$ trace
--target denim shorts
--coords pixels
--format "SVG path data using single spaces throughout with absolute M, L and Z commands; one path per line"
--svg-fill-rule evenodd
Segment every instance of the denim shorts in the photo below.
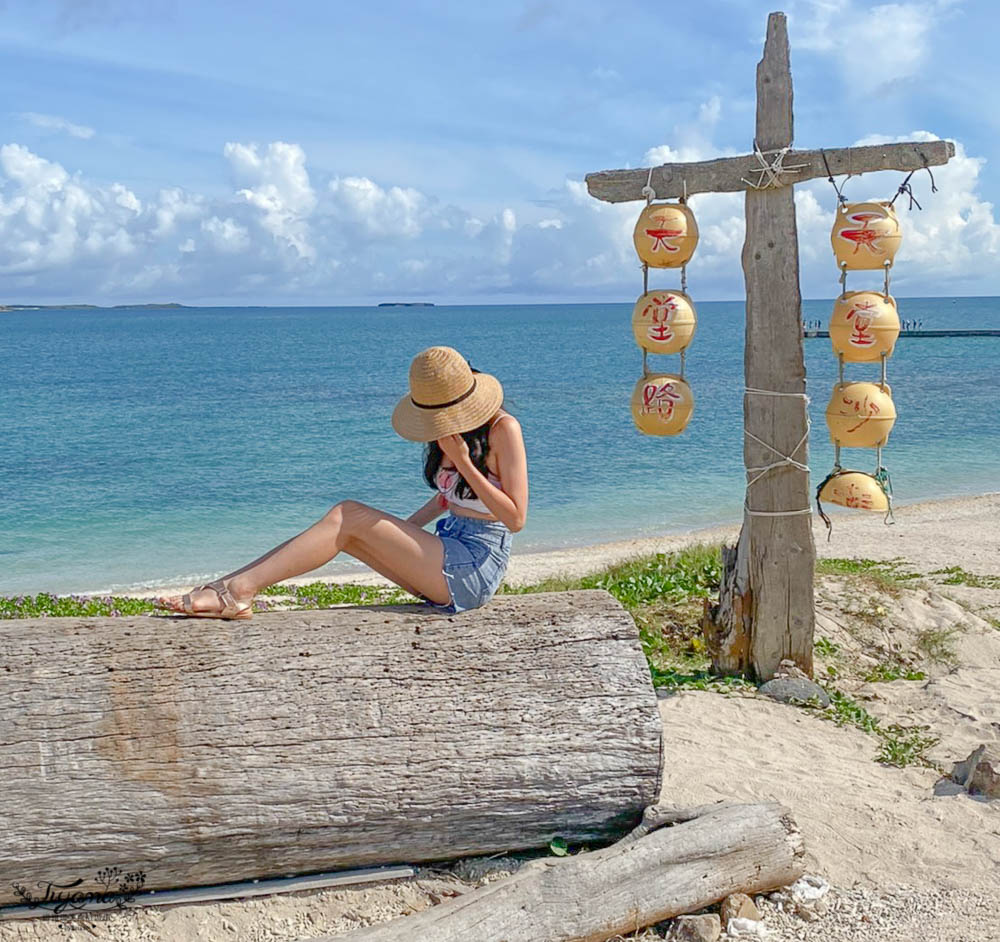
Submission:
M 444 545 L 443 571 L 448 585 L 451 602 L 445 606 L 423 597 L 426 605 L 439 612 L 452 614 L 480 607 L 490 600 L 500 586 L 508 564 L 512 537 L 511 531 L 502 522 L 455 515 L 453 513 L 437 521 L 435 532 Z

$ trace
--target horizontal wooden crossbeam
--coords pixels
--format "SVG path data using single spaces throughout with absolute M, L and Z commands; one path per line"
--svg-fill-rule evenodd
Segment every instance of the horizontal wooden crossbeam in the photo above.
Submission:
M 589 174 L 585 177 L 590 196 L 613 203 L 644 199 L 643 189 L 649 178 L 657 200 L 707 192 L 738 192 L 768 183 L 769 179 L 756 154 L 698 162 L 664 164 L 654 168 L 650 179 L 649 168 L 603 171 Z M 777 175 L 777 182 L 782 185 L 828 176 L 827 165 L 834 176 L 866 173 L 884 170 L 910 171 L 945 164 L 956 153 L 952 141 L 930 141 L 874 145 L 823 150 L 789 150 L 780 162 L 785 171 Z M 766 163 L 771 164 L 778 153 L 764 154 Z

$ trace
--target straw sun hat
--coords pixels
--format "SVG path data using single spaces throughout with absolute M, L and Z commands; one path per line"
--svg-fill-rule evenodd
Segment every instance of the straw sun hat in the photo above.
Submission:
M 499 408 L 503 399 L 503 390 L 498 380 L 491 375 L 479 372 L 473 373 L 465 358 L 455 349 L 445 346 L 435 346 L 422 351 L 414 357 L 409 370 L 409 393 L 399 401 L 392 414 L 392 425 L 397 433 L 408 440 L 425 442 L 474 429 L 486 422 Z

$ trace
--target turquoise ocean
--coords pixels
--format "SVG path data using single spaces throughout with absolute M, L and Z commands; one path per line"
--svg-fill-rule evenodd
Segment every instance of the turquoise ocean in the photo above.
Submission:
M 411 356 L 431 344 L 450 344 L 504 383 L 508 407 L 522 422 L 529 459 L 530 509 L 527 526 L 515 536 L 515 553 L 670 533 L 740 519 L 743 496 L 742 425 L 743 302 L 698 303 L 699 326 L 687 359 L 687 375 L 697 402 L 687 431 L 675 438 L 646 438 L 633 427 L 628 402 L 642 363 L 630 331 L 631 304 L 314 308 L 59 309 L 0 313 L 0 594 L 99 592 L 199 581 L 237 567 L 317 520 L 335 501 L 351 497 L 405 517 L 431 496 L 421 476 L 421 446 L 396 437 L 388 421 L 394 404 L 405 392 Z M 899 417 L 884 454 L 898 503 L 1000 490 L 1000 337 L 933 339 L 901 338 L 888 365 Z M 809 457 L 814 487 L 833 465 L 823 414 L 837 370 L 827 339 L 805 340 L 813 432 Z M 930 328 L 1000 328 L 1000 298 L 897 299 L 901 316 Z M 831 301 L 803 304 L 803 319 L 828 321 Z M 844 463 L 871 471 L 873 452 L 849 451 Z M 877 366 L 855 365 L 848 377 L 877 379 Z M 677 357 L 650 357 L 652 368 L 677 369 Z M 324 571 L 356 569 L 346 557 Z

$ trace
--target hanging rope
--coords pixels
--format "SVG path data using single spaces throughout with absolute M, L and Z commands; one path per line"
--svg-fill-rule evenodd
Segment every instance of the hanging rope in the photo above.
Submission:
M 745 473 L 755 475 L 746 483 L 747 493 L 744 506 L 745 514 L 752 516 L 776 517 L 812 514 L 812 509 L 781 511 L 764 511 L 752 510 L 749 506 L 749 489 L 755 483 L 773 470 L 784 467 L 792 467 L 805 473 L 810 474 L 809 466 L 793 457 L 807 442 L 810 434 L 810 421 L 807 411 L 805 432 L 788 456 L 744 428 L 744 434 L 781 459 L 764 466 L 747 468 Z M 745 395 L 760 395 L 776 397 L 801 399 L 807 407 L 809 402 L 808 396 L 804 393 L 783 392 L 749 387 L 745 387 Z
M 750 387 L 745 387 L 745 394 L 764 395 L 778 397 L 799 398 L 804 400 L 807 405 L 810 401 L 809 398 L 805 393 L 787 392 L 783 392 L 766 390 Z
M 842 187 L 838 187 L 835 181 L 828 163 L 825 151 L 820 149 L 821 156 L 827 173 L 827 178 L 835 190 L 840 204 L 846 206 L 847 201 L 842 192 Z M 851 176 L 850 172 L 845 178 L 845 182 Z
M 640 192 L 641 196 L 645 198 L 648 206 L 656 197 L 655 189 L 652 186 L 651 181 L 653 170 L 657 168 L 650 167 L 648 171 L 646 184 L 641 188 Z M 679 203 L 686 204 L 688 197 L 686 179 L 682 179 L 683 195 L 678 198 Z
M 891 481 L 888 469 L 883 466 L 881 462 L 881 446 L 877 451 L 877 466 L 874 475 L 875 480 L 880 484 L 887 498 L 887 511 L 883 521 L 887 525 L 894 525 L 895 522 L 893 512 L 892 501 L 893 499 Z
M 781 179 L 781 174 L 795 173 L 809 165 L 803 164 L 785 167 L 783 163 L 785 157 L 792 148 L 786 147 L 776 150 L 761 152 L 755 140 L 754 145 L 754 154 L 760 166 L 752 168 L 749 172 L 758 174 L 758 178 L 756 183 L 741 177 L 742 182 L 753 189 L 760 190 L 784 185 Z M 768 155 L 776 155 L 770 162 L 766 159 Z
M 915 204 L 918 210 L 922 210 L 921 206 L 914 196 L 912 188 L 909 181 L 915 171 L 911 171 L 900 185 L 889 204 L 890 207 L 893 206 L 896 200 L 900 195 L 905 193 L 909 199 L 909 204 L 908 208 L 911 212 Z
M 909 204 L 908 208 L 911 212 L 915 204 L 918 210 L 922 210 L 921 206 L 914 196 L 911 184 L 909 182 L 916 171 L 911 171 L 901 183 L 889 204 L 891 208 L 899 196 L 905 193 L 909 199 Z M 925 156 L 921 155 L 924 165 L 923 169 L 927 171 L 931 180 L 931 192 L 936 194 L 937 190 L 932 171 L 930 169 Z
M 641 189 L 641 195 L 645 197 L 648 205 L 655 199 L 655 191 L 651 184 L 651 177 L 654 168 L 650 167 L 648 173 L 646 185 Z

